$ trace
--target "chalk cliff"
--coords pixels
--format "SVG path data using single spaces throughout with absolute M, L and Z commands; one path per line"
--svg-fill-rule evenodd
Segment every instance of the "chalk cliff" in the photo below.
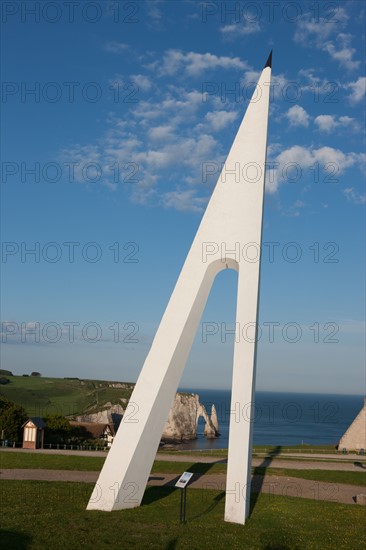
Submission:
M 204 435 L 209 438 L 213 438 L 218 436 L 219 434 L 219 429 L 217 416 L 216 409 L 214 404 L 212 404 L 211 413 L 211 417 L 209 417 L 203 405 L 202 406 L 203 410 L 202 412 L 204 417 L 206 421 L 206 424 L 204 430 Z
M 124 413 L 124 409 L 121 405 L 117 404 L 112 405 L 112 403 L 108 402 L 104 406 L 103 410 L 93 413 L 86 414 L 74 417 L 74 420 L 78 422 L 87 422 L 105 424 L 113 424 L 116 431 L 118 428 Z
M 177 393 L 169 412 L 168 418 L 165 424 L 162 436 L 162 440 L 181 441 L 195 439 L 197 436 L 197 427 L 200 416 L 204 418 L 205 422 L 204 435 L 209 438 L 213 438 L 219 436 L 219 428 L 215 406 L 212 404 L 211 417 L 208 414 L 204 405 L 200 403 L 198 394 Z M 74 420 L 81 422 L 92 422 L 106 424 L 113 424 L 117 431 L 120 422 L 124 413 L 124 409 L 120 404 L 114 405 L 109 402 L 103 405 L 103 410 L 96 412 L 74 417 Z M 127 405 L 127 399 L 121 399 L 125 408 Z
M 195 439 L 197 436 L 197 427 L 199 419 L 202 415 L 205 421 L 205 425 L 204 432 L 205 436 L 210 438 L 219 436 L 218 425 L 216 411 L 213 404 L 213 409 L 215 416 L 216 428 L 203 405 L 199 402 L 199 395 L 195 394 L 189 394 L 177 393 L 169 413 L 168 419 L 165 425 L 162 437 L 163 439 L 184 440 Z
M 162 436 L 163 439 L 184 440 L 196 439 L 196 432 L 200 409 L 199 396 L 194 394 L 189 394 L 177 393 L 173 403 L 169 412 L 168 418 L 165 424 Z
M 365 397 L 363 407 L 347 430 L 346 431 L 341 438 L 338 444 L 338 449 L 341 450 L 346 449 L 349 451 L 358 451 L 361 449 L 366 449 L 366 399 Z

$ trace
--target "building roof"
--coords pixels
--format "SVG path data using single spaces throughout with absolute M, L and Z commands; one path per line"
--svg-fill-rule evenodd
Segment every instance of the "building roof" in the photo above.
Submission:
M 44 429 L 46 426 L 46 424 L 41 417 L 30 417 L 22 426 L 22 427 L 26 426 L 29 422 L 32 422 L 36 428 L 40 429 Z
M 115 432 L 114 428 L 112 424 L 101 423 L 91 422 L 84 422 L 70 421 L 70 425 L 73 427 L 77 427 L 84 428 L 92 437 L 97 439 L 101 437 L 104 433 L 107 428 L 108 428 L 112 436 L 114 436 Z

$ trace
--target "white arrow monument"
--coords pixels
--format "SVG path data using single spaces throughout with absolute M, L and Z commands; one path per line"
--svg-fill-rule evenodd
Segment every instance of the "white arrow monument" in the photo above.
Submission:
M 256 351 L 255 329 L 257 320 L 259 288 L 260 258 L 253 256 L 253 250 L 258 251 L 261 242 L 272 51 L 267 61 L 227 158 L 150 349 L 112 446 L 109 452 L 90 500 L 87 509 L 109 511 L 135 507 L 140 505 L 167 417 L 174 398 L 214 279 L 221 270 L 230 268 L 238 271 L 236 330 L 234 353 L 225 512 L 225 521 L 244 524 L 249 514 Z M 248 336 L 248 327 L 252 327 L 251 336 L 242 337 L 244 327 Z

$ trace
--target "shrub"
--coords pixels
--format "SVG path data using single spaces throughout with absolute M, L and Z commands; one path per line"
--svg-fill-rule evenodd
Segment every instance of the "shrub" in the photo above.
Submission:
M 45 443 L 65 443 L 69 437 L 71 432 L 71 427 L 69 422 L 66 418 L 61 415 L 57 414 L 51 415 L 46 415 L 43 419 L 47 425 L 45 429 Z
M 4 438 L 13 441 L 22 441 L 22 425 L 24 424 L 28 417 L 24 408 L 11 402 L 7 400 L 1 399 L 0 408 L 1 406 L 0 421 L 0 432 L 4 429 Z

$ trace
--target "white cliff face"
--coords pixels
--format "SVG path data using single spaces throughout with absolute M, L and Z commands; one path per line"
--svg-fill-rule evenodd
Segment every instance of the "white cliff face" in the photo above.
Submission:
M 204 435 L 209 438 L 214 438 L 218 436 L 219 434 L 218 423 L 216 411 L 214 404 L 212 404 L 211 414 L 210 418 L 206 411 L 204 406 L 202 404 L 202 416 L 204 416 L 206 422 L 204 430 Z
M 355 450 L 366 449 L 366 398 L 365 398 L 363 407 L 352 423 L 343 435 L 340 440 L 338 444 L 338 449 L 341 450 L 345 448 L 348 450 Z
M 219 434 L 219 427 L 217 415 L 216 409 L 214 404 L 212 404 L 211 413 L 211 421 L 216 431 L 216 434 Z
M 104 410 L 99 411 L 95 413 L 91 413 L 77 416 L 75 416 L 75 420 L 79 422 L 90 422 L 106 424 L 114 424 L 114 426 L 119 425 L 124 413 L 124 410 L 122 406 L 118 404 L 113 405 L 109 402 L 104 404 Z
M 198 413 L 200 409 L 199 396 L 194 394 L 187 394 L 177 393 L 169 413 L 168 419 L 165 424 L 162 436 L 163 439 L 185 440 L 194 439 L 196 438 L 196 431 L 198 419 L 199 418 Z
M 174 401 L 169 413 L 168 419 L 165 425 L 162 437 L 164 439 L 184 440 L 195 439 L 197 436 L 197 427 L 199 418 L 202 416 L 205 421 L 204 435 L 209 438 L 217 437 L 218 433 L 218 425 L 216 411 L 214 405 L 213 406 L 215 425 L 209 416 L 204 406 L 200 403 L 198 394 L 187 394 L 177 393 Z
M 168 419 L 165 424 L 162 439 L 180 441 L 196 439 L 197 435 L 197 428 L 199 419 L 202 415 L 205 421 L 204 435 L 209 438 L 213 438 L 219 436 L 219 431 L 216 410 L 213 404 L 210 418 L 204 406 L 199 402 L 199 395 L 195 394 L 177 393 L 169 413 Z M 117 430 L 125 409 L 119 404 L 113 405 L 109 402 L 104 405 L 104 409 L 98 412 L 81 415 L 74 418 L 77 422 L 93 422 L 105 424 L 113 424 Z M 122 403 L 127 406 L 127 399 L 121 399 Z

